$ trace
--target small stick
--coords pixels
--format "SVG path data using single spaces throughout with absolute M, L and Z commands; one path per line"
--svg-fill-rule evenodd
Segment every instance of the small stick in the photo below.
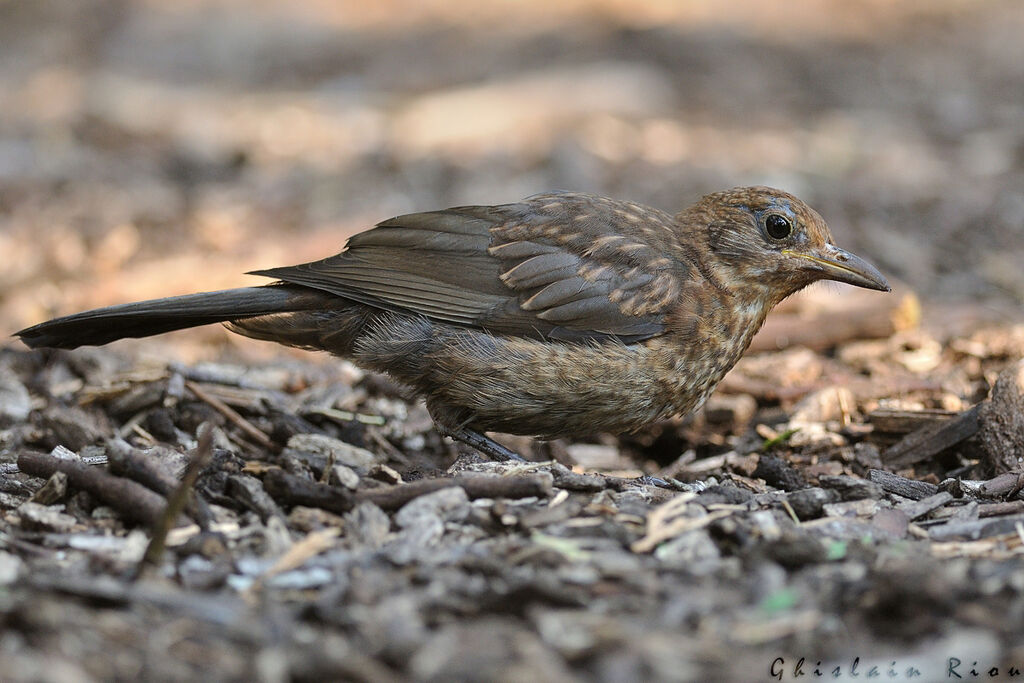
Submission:
M 240 414 L 222 401 L 203 390 L 194 382 L 186 380 L 185 385 L 195 396 L 218 411 L 260 445 L 268 449 L 274 449 L 275 445 L 268 436 Z
M 886 491 L 912 500 L 919 501 L 934 495 L 938 492 L 938 487 L 926 482 L 909 479 L 883 470 L 873 469 L 868 471 L 870 481 L 877 483 Z
M 157 566 L 165 548 L 167 535 L 183 509 L 201 470 L 206 466 L 212 455 L 212 428 L 208 426 L 200 436 L 199 442 L 185 470 L 181 480 L 168 498 L 164 511 L 154 525 L 152 537 L 133 575 L 132 580 L 139 578 L 147 566 Z
M 330 481 L 331 472 L 335 464 L 336 458 L 336 452 L 332 449 L 328 455 L 327 461 L 322 471 L 320 479 L 320 483 L 328 484 Z
M 160 461 L 155 458 L 145 456 L 123 440 L 112 440 L 107 444 L 108 466 L 109 470 L 115 475 L 129 478 L 156 492 L 166 496 L 178 485 L 179 481 L 171 472 L 160 466 Z
M 1015 500 L 1013 501 L 1002 502 L 987 504 L 982 504 L 978 506 L 978 514 L 979 518 L 983 518 L 1021 513 L 1024 513 L 1024 500 Z
M 1021 490 L 1022 478 L 1024 478 L 1024 473 L 1020 472 L 1005 472 L 981 483 L 978 492 L 982 495 L 989 497 L 1004 497 L 1008 500 L 1017 496 Z
M 542 474 L 511 476 L 461 475 L 451 478 L 425 479 L 399 485 L 374 489 L 361 492 L 355 495 L 358 501 L 369 501 L 386 511 L 397 509 L 415 498 L 447 487 L 458 486 L 465 490 L 469 498 L 505 498 L 550 497 L 552 489 L 551 478 Z
M 287 505 L 299 505 L 315 507 L 339 514 L 343 514 L 355 507 L 355 501 L 351 492 L 347 489 L 313 481 L 293 475 L 281 469 L 269 469 L 263 479 L 264 488 L 268 494 L 278 502 Z
M 384 453 L 390 460 L 394 460 L 400 463 L 408 463 L 408 458 L 376 429 L 368 429 L 366 432 L 367 437 L 371 439 Z
M 161 467 L 160 461 L 133 447 L 123 440 L 110 440 L 107 446 L 109 469 L 113 474 L 131 479 L 166 497 L 178 487 L 180 481 L 172 473 Z M 186 510 L 189 516 L 193 517 L 205 531 L 213 521 L 212 512 L 203 497 L 195 496 L 187 502 Z
M 552 489 L 551 478 L 543 473 L 510 477 L 481 475 L 460 475 L 455 477 L 427 479 L 364 491 L 355 494 L 344 488 L 325 484 L 298 477 L 279 469 L 271 469 L 264 478 L 264 486 L 274 499 L 283 504 L 316 507 L 340 514 L 348 512 L 359 502 L 371 502 L 386 511 L 398 509 L 415 498 L 445 488 L 456 486 L 463 488 L 469 498 L 506 498 L 549 497 Z
M 279 574 L 296 569 L 302 566 L 305 562 L 333 546 L 341 532 L 341 527 L 332 527 L 314 531 L 301 540 L 292 545 L 285 553 L 276 560 L 272 566 L 263 573 L 252 587 L 257 587 L 267 580 Z
M 21 471 L 37 477 L 48 478 L 55 472 L 60 471 L 66 474 L 71 487 L 83 490 L 94 496 L 103 503 L 117 510 L 126 517 L 146 525 L 154 525 L 163 513 L 165 502 L 163 498 L 144 486 L 128 479 L 112 475 L 104 469 L 89 466 L 79 461 L 54 457 L 45 453 L 25 451 L 18 456 L 18 466 Z

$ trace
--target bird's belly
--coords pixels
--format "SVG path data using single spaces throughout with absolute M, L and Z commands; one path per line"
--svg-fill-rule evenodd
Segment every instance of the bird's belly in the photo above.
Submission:
M 430 381 L 422 389 L 435 413 L 447 407 L 479 429 L 550 437 L 599 431 L 618 432 L 635 430 L 657 419 L 689 410 L 700 397 L 698 392 L 680 391 L 680 382 L 665 383 L 666 368 L 663 355 L 641 344 L 629 345 L 613 342 L 598 344 L 565 344 L 496 336 L 459 330 L 432 351 Z
M 350 355 L 357 364 L 389 374 L 422 394 L 434 419 L 448 428 L 472 427 L 476 429 L 549 437 L 604 431 L 615 433 L 637 430 L 658 419 L 691 411 L 703 402 L 746 347 L 750 335 L 745 333 L 733 338 L 729 344 L 709 344 L 664 337 L 628 345 L 617 342 L 564 343 L 505 336 L 433 322 L 425 318 L 391 314 L 377 318 L 361 333 Z

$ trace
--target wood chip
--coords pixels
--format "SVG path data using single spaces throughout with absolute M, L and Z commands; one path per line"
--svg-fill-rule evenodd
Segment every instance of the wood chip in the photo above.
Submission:
M 926 460 L 943 451 L 954 446 L 975 435 L 980 427 L 979 416 L 982 404 L 979 404 L 949 420 L 926 426 L 912 432 L 882 453 L 882 460 L 889 466 L 899 469 Z
M 933 495 L 923 499 L 910 502 L 905 502 L 897 507 L 906 514 L 910 520 L 915 520 L 945 505 L 953 500 L 953 496 L 949 493 L 945 491 L 941 491 Z
M 869 471 L 870 480 L 877 483 L 886 491 L 913 500 L 918 501 L 933 495 L 938 492 L 938 488 L 935 484 L 913 480 L 882 470 L 873 469 Z

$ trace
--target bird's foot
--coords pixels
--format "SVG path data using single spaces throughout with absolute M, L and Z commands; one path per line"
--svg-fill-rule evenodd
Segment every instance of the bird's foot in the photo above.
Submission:
M 443 435 L 448 436 L 469 446 L 496 461 L 514 461 L 525 462 L 525 459 L 516 453 L 483 434 L 465 427 L 450 429 L 437 425 L 438 431 Z
M 665 479 L 649 475 L 643 475 L 633 479 L 632 481 L 638 484 L 645 485 L 651 485 L 668 489 L 676 489 L 677 487 Z

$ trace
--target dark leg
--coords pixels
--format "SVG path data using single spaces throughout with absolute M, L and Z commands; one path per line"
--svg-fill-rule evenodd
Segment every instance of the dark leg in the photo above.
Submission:
M 672 489 L 676 488 L 667 481 L 661 478 L 648 475 L 644 475 L 631 480 L 638 484 L 657 486 L 663 488 Z
M 437 424 L 437 428 L 440 433 L 470 446 L 496 461 L 526 461 L 516 453 L 491 439 L 485 435 L 466 427 L 455 429 L 449 429 Z

